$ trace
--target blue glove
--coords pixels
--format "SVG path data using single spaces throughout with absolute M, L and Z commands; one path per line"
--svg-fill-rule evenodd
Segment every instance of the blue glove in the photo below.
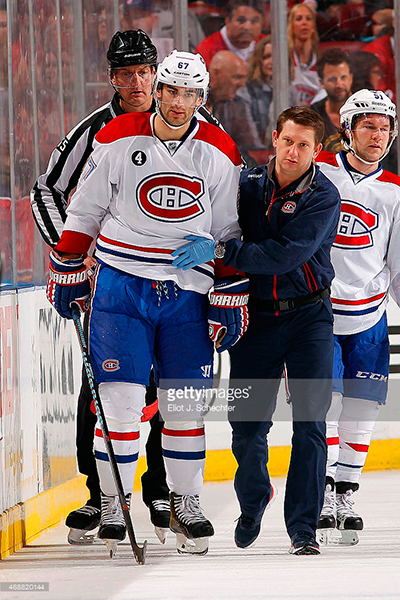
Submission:
M 172 253 L 172 257 L 177 257 L 172 263 L 173 266 L 187 270 L 206 262 L 214 260 L 214 250 L 216 243 L 214 240 L 203 237 L 192 235 L 184 237 L 188 240 L 191 240 L 191 242 L 180 247 Z
M 88 309 L 91 290 L 87 270 L 84 264 L 83 256 L 78 258 L 61 261 L 52 250 L 50 256 L 49 275 L 46 292 L 46 296 L 52 305 L 63 318 L 72 319 L 71 304 L 75 302 L 83 313 Z
M 248 290 L 249 284 L 248 278 L 233 282 L 226 280 L 221 281 L 215 284 L 214 288 L 210 295 L 210 303 L 208 315 L 209 331 L 209 337 L 215 344 L 215 348 L 219 353 L 232 347 L 242 336 L 248 328 L 249 320 L 247 305 L 249 296 Z

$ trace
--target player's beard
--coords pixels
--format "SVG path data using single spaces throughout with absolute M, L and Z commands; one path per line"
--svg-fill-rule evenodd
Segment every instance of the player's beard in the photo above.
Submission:
M 172 104 L 161 101 L 160 103 L 160 111 L 163 117 L 166 122 L 174 127 L 183 127 L 190 121 L 193 116 L 195 111 L 195 107 L 189 107 L 183 106 L 177 107 Z M 175 111 L 181 114 L 174 114 L 174 110 Z

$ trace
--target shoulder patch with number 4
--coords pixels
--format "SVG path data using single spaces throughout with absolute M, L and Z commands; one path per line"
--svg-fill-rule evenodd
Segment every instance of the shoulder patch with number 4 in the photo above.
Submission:
M 287 201 L 283 204 L 282 208 L 282 212 L 288 213 L 292 213 L 295 211 L 296 207 L 296 203 L 292 201 Z
M 147 156 L 146 155 L 143 151 L 139 150 L 133 153 L 131 158 L 134 165 L 137 166 L 141 166 L 145 164 L 147 160 Z

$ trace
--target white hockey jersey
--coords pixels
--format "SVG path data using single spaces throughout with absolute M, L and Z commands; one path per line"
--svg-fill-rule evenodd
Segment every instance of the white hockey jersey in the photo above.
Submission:
M 348 170 L 343 153 L 334 154 L 323 152 L 316 158 L 322 171 L 335 185 L 341 195 L 341 215 L 338 226 L 338 232 L 332 250 L 331 258 L 335 271 L 335 277 L 332 284 L 332 303 L 334 315 L 334 334 L 341 335 L 357 333 L 365 330 L 376 324 L 384 313 L 388 298 L 389 286 L 396 301 L 400 306 L 400 177 L 384 170 L 380 167 L 368 176 L 360 177 Z
M 171 253 L 187 242 L 185 236 L 196 235 L 221 240 L 240 236 L 237 214 L 237 193 L 241 162 L 239 151 L 231 138 L 223 131 L 208 123 L 196 122 L 183 141 L 163 142 L 154 135 L 153 126 L 155 115 L 146 113 L 130 113 L 116 118 L 98 132 L 92 153 L 84 169 L 67 211 L 67 218 L 61 239 L 56 249 L 71 252 L 86 252 L 91 239 L 97 236 L 96 257 L 105 263 L 122 271 L 153 280 L 173 280 L 182 288 L 206 294 L 213 284 L 214 272 L 214 261 L 186 271 L 173 267 Z
M 291 106 L 298 105 L 310 105 L 316 95 L 321 89 L 321 85 L 316 67 L 317 57 L 315 53 L 313 52 L 311 61 L 309 65 L 305 66 L 301 64 L 296 52 L 294 50 L 292 55 L 293 77 L 289 90 L 289 100 Z

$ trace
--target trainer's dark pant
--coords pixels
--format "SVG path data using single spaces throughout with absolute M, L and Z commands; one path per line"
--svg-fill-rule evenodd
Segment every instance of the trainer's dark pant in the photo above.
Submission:
M 230 422 L 233 432 L 232 449 L 238 464 L 235 480 L 235 487 L 242 513 L 247 516 L 258 518 L 262 516 L 271 494 L 270 481 L 267 467 L 268 457 L 267 435 L 270 429 L 275 408 L 278 389 L 284 366 L 286 365 L 293 415 L 292 451 L 287 479 L 284 506 L 285 523 L 290 537 L 299 530 L 315 533 L 324 496 L 327 449 L 325 433 L 325 417 L 331 401 L 333 354 L 334 343 L 332 327 L 333 321 L 330 300 L 326 299 L 277 315 L 249 307 L 250 325 L 243 337 L 230 351 L 231 361 L 231 387 L 235 387 L 235 380 L 240 380 L 240 386 L 250 385 L 252 390 L 250 398 L 236 402 L 235 410 L 229 413 Z
M 93 450 L 95 425 L 98 417 L 91 410 L 92 397 L 85 370 L 83 368 L 82 384 L 78 400 L 77 415 L 77 434 L 76 438 L 77 452 L 77 457 L 79 472 L 87 476 L 86 485 L 91 493 L 89 501 L 92 505 L 100 507 L 100 485 Z M 147 470 L 142 477 L 142 495 L 144 503 L 148 506 L 154 499 L 168 499 L 169 491 L 166 481 L 166 475 L 161 447 L 161 434 L 164 423 L 160 419 L 158 411 L 150 422 L 150 431 L 146 445 Z M 157 390 L 152 373 L 150 379 L 150 384 L 146 391 L 146 405 L 152 404 L 157 399 Z M 88 318 L 86 312 L 84 320 L 84 330 L 87 337 Z

